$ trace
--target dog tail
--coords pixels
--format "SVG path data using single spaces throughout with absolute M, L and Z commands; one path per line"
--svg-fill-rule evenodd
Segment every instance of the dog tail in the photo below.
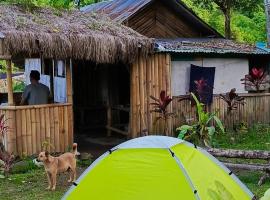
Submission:
M 78 154 L 77 147 L 77 143 L 73 143 L 72 150 L 73 148 L 73 154 L 76 155 Z

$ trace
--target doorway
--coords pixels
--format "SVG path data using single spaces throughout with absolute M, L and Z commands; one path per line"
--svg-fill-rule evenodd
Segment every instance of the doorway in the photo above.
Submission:
M 130 77 L 129 66 L 121 63 L 115 64 L 98 64 L 88 61 L 73 61 L 73 66 L 72 70 L 73 78 L 74 127 L 75 139 L 84 144 L 86 150 L 91 146 L 99 145 L 105 148 L 109 148 L 109 146 L 114 146 L 126 140 L 129 133 L 129 121 L 130 99 Z

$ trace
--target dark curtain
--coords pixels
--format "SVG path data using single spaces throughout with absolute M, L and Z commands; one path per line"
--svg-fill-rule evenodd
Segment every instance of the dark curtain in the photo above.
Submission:
M 200 101 L 201 102 L 207 105 L 211 104 L 213 99 L 214 77 L 215 79 L 215 67 L 203 67 L 192 65 L 191 64 L 190 79 L 190 92 L 192 92 L 197 96 Z

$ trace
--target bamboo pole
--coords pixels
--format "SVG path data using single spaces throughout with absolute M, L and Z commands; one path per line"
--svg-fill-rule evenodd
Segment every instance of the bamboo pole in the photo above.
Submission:
M 36 126 L 37 122 L 36 124 L 37 121 L 36 120 L 35 109 L 31 109 L 30 112 L 31 121 L 30 119 L 31 124 L 32 136 L 31 134 L 32 144 L 32 152 L 33 154 L 38 153 L 39 153 L 37 149 L 37 135 Z
M 151 81 L 151 72 L 152 60 L 150 56 L 147 60 L 146 67 L 146 105 L 147 109 L 146 111 L 147 121 L 148 133 L 151 132 L 152 128 L 152 121 L 150 112 L 151 108 L 150 104 L 150 100 L 149 96 L 150 98 L 151 84 L 152 84 Z
M 36 131 L 37 129 L 36 135 L 37 139 L 36 137 L 37 143 L 37 152 L 38 152 L 42 151 L 42 147 L 40 146 L 42 146 L 41 141 L 41 124 L 40 115 L 41 109 L 35 109 L 36 121 L 37 121 L 36 126 Z
M 138 136 L 138 134 L 140 131 L 141 124 L 140 123 L 140 111 L 141 107 L 140 102 L 140 89 L 139 85 L 140 87 L 139 80 L 140 79 L 139 72 L 139 62 L 140 62 L 138 58 L 138 62 L 135 69 L 135 74 L 136 80 L 135 91 L 134 91 L 136 94 L 136 119 L 135 117 L 136 121 L 136 131 L 135 136 Z
M 139 79 L 140 91 L 139 95 L 140 93 L 140 105 L 139 114 L 141 127 L 139 131 L 139 134 L 141 134 L 143 129 L 145 129 L 144 114 L 145 105 L 144 102 L 144 77 L 145 79 L 144 73 L 144 69 L 143 71 L 144 65 L 144 59 L 142 57 L 138 60 L 140 61 L 139 64 Z
M 7 68 L 6 75 L 7 73 L 7 82 L 8 98 L 8 104 L 9 106 L 13 106 L 14 104 L 13 92 L 12 81 L 12 65 L 11 60 L 6 60 Z
M 136 89 L 136 69 L 138 61 L 138 58 L 131 66 L 131 88 L 130 92 L 131 106 L 131 112 L 130 129 L 130 137 L 133 138 L 136 136 L 137 128 L 136 119 L 137 99 L 137 94 L 138 96 Z

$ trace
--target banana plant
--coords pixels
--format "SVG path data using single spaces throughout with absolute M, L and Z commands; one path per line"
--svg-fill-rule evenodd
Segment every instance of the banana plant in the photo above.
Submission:
M 205 146 L 210 147 L 212 146 L 213 137 L 216 133 L 217 132 L 217 128 L 223 133 L 225 132 L 224 127 L 221 121 L 216 115 L 216 113 L 211 113 L 204 111 L 204 106 L 193 93 L 191 93 L 192 97 L 196 103 L 198 121 L 191 125 L 184 125 L 176 129 L 179 134 L 177 138 L 189 140 L 193 140 L 193 142 L 199 142 L 200 144 L 204 144 Z M 215 125 L 211 125 L 213 124 L 213 121 Z

